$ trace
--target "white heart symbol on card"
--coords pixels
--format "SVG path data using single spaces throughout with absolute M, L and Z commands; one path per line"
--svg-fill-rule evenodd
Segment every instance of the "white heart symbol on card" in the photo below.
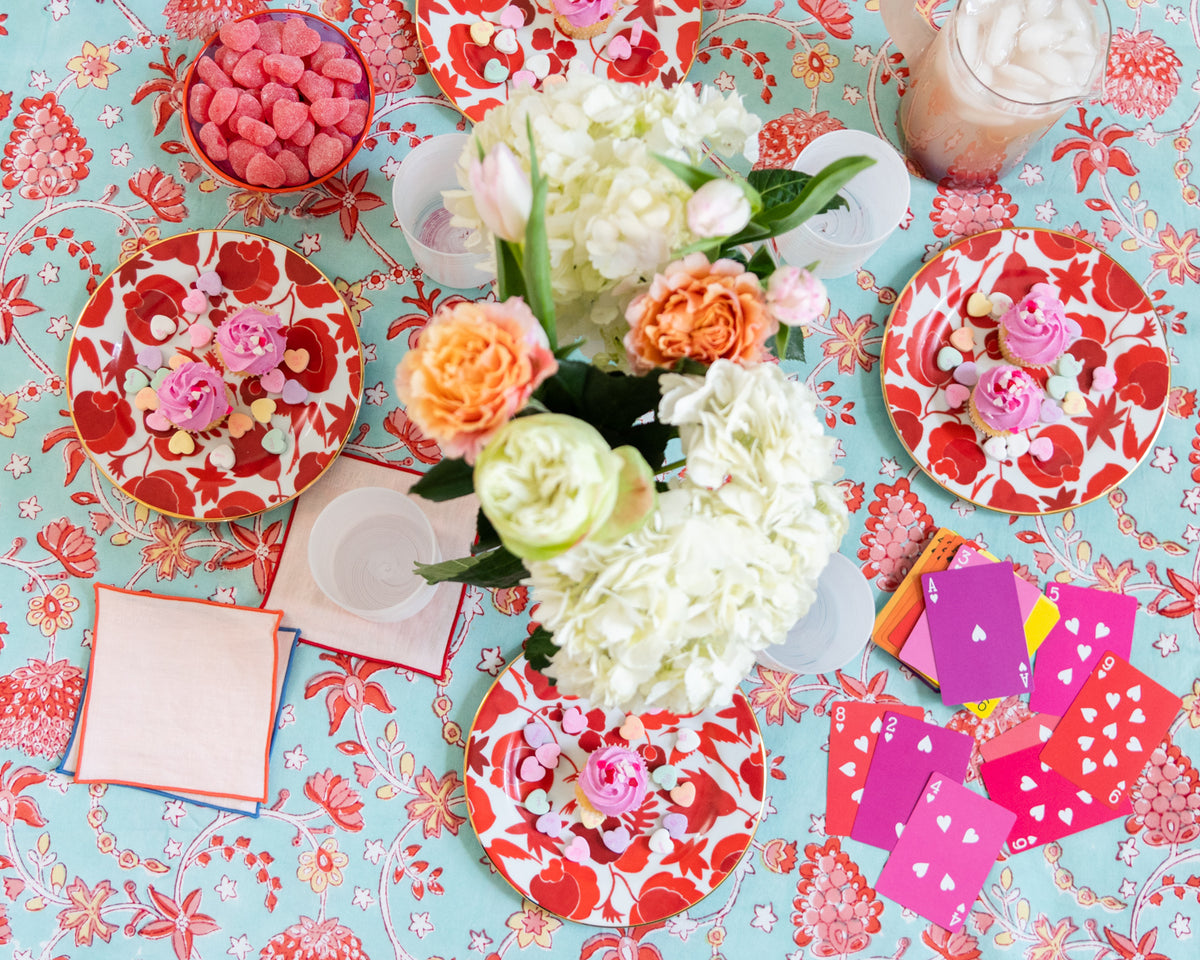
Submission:
M 1073 668 L 1066 668 L 1058 673 L 1057 677 L 1064 685 L 1068 685 L 1071 683 L 1073 676 Z
M 1027 775 L 1023 775 L 1021 780 L 1020 787 L 1021 791 L 1027 791 L 1037 789 L 1037 782 Z
M 931 753 L 932 749 L 932 744 L 929 735 L 925 735 L 917 745 L 918 752 Z
M 1107 725 L 1102 729 L 1102 733 L 1109 739 L 1115 739 L 1117 732 L 1117 725 L 1115 722 Z
M 1090 749 L 1094 742 L 1094 738 L 1090 736 L 1082 736 L 1077 738 L 1077 742 L 1082 750 L 1086 752 Z
M 1097 766 L 1095 762 L 1089 758 L 1084 758 L 1081 765 L 1082 772 L 1086 775 L 1096 770 Z
M 1066 621 L 1064 624 L 1067 630 L 1074 634 L 1078 635 L 1079 625 L 1079 621 L 1077 617 L 1073 617 Z
M 1111 709 L 1115 709 L 1121 698 L 1120 694 L 1114 691 L 1115 692 L 1106 693 L 1105 698 L 1106 702 Z
M 1140 700 L 1141 692 L 1140 684 L 1136 684 L 1126 691 L 1126 693 L 1130 699 L 1137 703 Z
M 1043 772 L 1050 772 L 1050 767 L 1046 764 L 1044 762 L 1040 762 L 1039 764 Z
M 846 777 L 853 777 L 856 771 L 856 767 L 854 761 L 850 761 L 845 763 L 838 768 Z
M 1112 750 L 1109 750 L 1103 758 L 1103 765 L 1107 767 L 1116 767 L 1118 764 L 1118 760 L 1115 754 Z
M 1104 622 L 1099 622 L 1096 626 L 1094 635 L 1097 640 L 1102 639 L 1110 634 L 1110 630 Z
M 1124 746 L 1129 752 L 1142 752 L 1143 748 L 1136 736 L 1131 736 Z
M 1039 741 L 1044 742 L 1049 738 L 1053 731 L 1053 728 L 1041 725 L 1039 727 Z
M 1145 716 L 1141 709 L 1142 708 L 1135 708 L 1128 718 L 1128 722 L 1141 724 L 1145 722 Z
M 1073 812 L 1072 808 L 1068 807 L 1058 811 L 1058 818 L 1067 825 L 1071 825 L 1073 818 Z
M 844 723 L 837 723 L 836 726 L 836 730 L 841 733 L 844 728 Z
M 918 878 L 922 878 L 926 875 L 929 865 L 927 862 L 919 862 L 913 864 L 912 869 Z
M 979 842 L 979 836 L 973 828 L 968 828 L 964 834 L 961 842 L 968 844 Z
M 1090 645 L 1082 644 L 1077 644 L 1077 653 L 1081 661 L 1085 661 L 1092 651 L 1092 647 Z
M 869 740 L 866 735 L 862 735 L 854 740 L 854 746 L 861 752 L 867 752 L 869 745 Z
M 942 832 L 946 832 L 951 824 L 952 818 L 948 815 L 943 814 L 938 816 L 936 820 L 938 826 Z
M 1080 713 L 1084 720 L 1089 723 L 1094 721 L 1098 715 L 1098 711 L 1094 708 L 1081 708 Z
M 1043 819 L 1045 808 L 1043 804 L 1038 805 L 1030 808 L 1029 812 L 1032 817 L 1039 822 Z
M 944 874 L 944 875 L 940 883 L 940 889 L 943 891 L 949 891 L 954 889 L 955 885 L 954 881 L 949 874 Z
M 864 789 L 860 788 L 854 791 L 851 795 L 851 799 L 856 803 L 860 802 L 863 794 L 863 790 Z
M 1104 679 L 1107 675 L 1107 671 L 1103 669 L 1097 669 L 1096 674 L 1100 679 Z
M 895 825 L 895 832 L 898 838 L 901 836 L 905 828 L 905 824 L 898 821 Z
M 884 738 L 886 742 L 890 742 L 894 735 L 890 732 L 884 733 Z
M 971 637 L 972 641 L 976 642 L 980 642 L 987 639 L 987 635 L 983 628 L 980 625 L 976 624 L 972 632 Z
M 869 732 L 877 734 L 881 728 L 881 720 L 878 716 L 872 722 L 869 728 Z
M 1077 791 L 1077 796 L 1086 804 L 1091 804 L 1093 800 L 1092 796 L 1085 790 Z

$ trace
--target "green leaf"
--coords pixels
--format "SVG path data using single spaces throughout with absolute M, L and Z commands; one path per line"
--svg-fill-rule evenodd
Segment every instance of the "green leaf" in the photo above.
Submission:
M 838 191 L 860 172 L 876 162 L 867 156 L 853 156 L 840 159 L 828 165 L 810 179 L 801 192 L 791 201 L 764 211 L 758 219 L 768 222 L 772 236 L 778 236 L 795 228 L 815 214 L 831 208 L 829 204 L 837 198 Z
M 802 362 L 806 360 L 804 344 L 805 338 L 801 329 L 796 329 L 793 336 L 791 328 L 781 325 L 774 339 L 768 342 L 769 349 L 780 359 L 794 359 Z
M 491 522 L 481 508 L 477 513 L 476 526 L 476 541 L 471 547 L 471 556 L 477 556 L 502 545 L 499 536 Z
M 525 284 L 521 269 L 519 249 L 513 244 L 497 237 L 496 242 L 497 285 L 497 297 L 501 302 L 515 296 L 526 297 Z
M 554 642 L 552 633 L 539 624 L 527 638 L 524 645 L 525 656 L 531 666 L 536 670 L 546 675 L 546 679 L 553 685 L 556 681 L 544 672 L 550 666 L 550 659 L 559 648 Z
M 476 556 L 453 559 L 434 564 L 415 563 L 415 569 L 429 584 L 447 581 L 466 583 L 485 588 L 501 588 L 517 585 L 528 573 L 521 560 L 502 547 Z
M 473 492 L 473 467 L 460 458 L 444 458 L 432 467 L 412 486 L 411 492 L 426 499 L 437 502 L 445 501 L 467 495 Z
M 530 308 L 541 324 L 547 336 L 551 350 L 557 349 L 556 312 L 552 290 L 549 248 L 545 220 L 548 191 L 548 180 L 540 174 L 537 159 L 531 118 L 527 115 L 526 123 L 530 149 L 532 200 L 529 218 L 526 228 L 524 258 L 524 273 L 527 298 Z
M 684 162 L 678 161 L 658 153 L 652 153 L 655 159 L 665 166 L 694 191 L 708 182 L 720 178 L 720 174 L 705 170 Z
M 776 264 L 769 251 L 768 247 L 764 245 L 758 248 L 746 265 L 747 271 L 753 273 L 761 280 L 766 280 L 776 270 Z
M 532 397 L 541 402 L 549 411 L 577 417 L 581 415 L 585 382 L 592 368 L 591 364 L 582 361 L 560 360 L 558 370 L 536 390 Z
M 747 175 L 748 182 L 760 193 L 765 207 L 778 206 L 791 201 L 800 194 L 811 178 L 810 174 L 785 168 L 754 169 Z

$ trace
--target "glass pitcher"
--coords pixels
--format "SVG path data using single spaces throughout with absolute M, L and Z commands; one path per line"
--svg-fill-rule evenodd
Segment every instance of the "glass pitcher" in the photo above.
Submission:
M 899 121 L 906 155 L 920 176 L 965 185 L 989 182 L 1008 172 L 1072 105 L 1099 91 L 1108 55 L 1110 20 L 1104 0 L 960 0 L 937 31 L 917 10 L 913 0 L 879 0 L 885 27 L 910 64 L 910 82 L 899 108 Z

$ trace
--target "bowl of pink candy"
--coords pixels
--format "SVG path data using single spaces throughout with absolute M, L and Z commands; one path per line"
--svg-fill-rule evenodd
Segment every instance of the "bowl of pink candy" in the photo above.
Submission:
M 351 39 L 336 26 L 316 16 L 296 11 L 265 11 L 225 23 L 207 43 L 188 70 L 185 86 L 183 129 L 192 149 L 219 178 L 238 187 L 262 192 L 285 192 L 307 188 L 335 175 L 351 161 L 370 128 L 375 94 L 368 65 Z

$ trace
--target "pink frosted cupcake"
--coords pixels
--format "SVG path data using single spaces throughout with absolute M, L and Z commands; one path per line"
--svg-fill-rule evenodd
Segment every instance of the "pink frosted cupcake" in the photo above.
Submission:
M 1045 396 L 1043 389 L 1031 374 L 1021 368 L 1005 364 L 1001 364 L 990 368 L 981 375 L 971 394 L 969 402 L 969 413 L 973 424 L 986 435 L 1006 437 L 1032 426 L 1039 421 L 1041 404 Z
M 648 774 L 643 758 L 634 750 L 619 746 L 607 746 L 590 754 L 576 784 L 576 797 L 581 804 L 605 816 L 619 816 L 640 806 L 647 792 Z
M 1019 366 L 1033 368 L 1047 368 L 1055 362 L 1081 333 L 1079 324 L 1065 316 L 1064 306 L 1051 285 L 1041 282 L 1033 286 L 1028 293 L 1013 304 L 1000 319 L 998 336 L 1001 351 L 1006 359 Z
M 555 22 L 568 35 L 577 39 L 588 39 L 601 33 L 606 29 L 613 14 L 620 6 L 619 0 L 553 0 L 553 7 L 556 13 Z
M 252 307 L 246 307 L 229 317 L 218 327 L 215 337 L 222 362 L 230 373 L 242 377 L 261 376 L 278 367 L 282 361 L 286 341 L 281 330 L 282 322 L 278 315 L 264 313 Z
M 218 425 L 232 410 L 221 374 L 206 363 L 189 361 L 182 364 L 165 378 L 156 391 L 158 402 L 157 412 L 173 426 L 190 433 L 201 433 Z

